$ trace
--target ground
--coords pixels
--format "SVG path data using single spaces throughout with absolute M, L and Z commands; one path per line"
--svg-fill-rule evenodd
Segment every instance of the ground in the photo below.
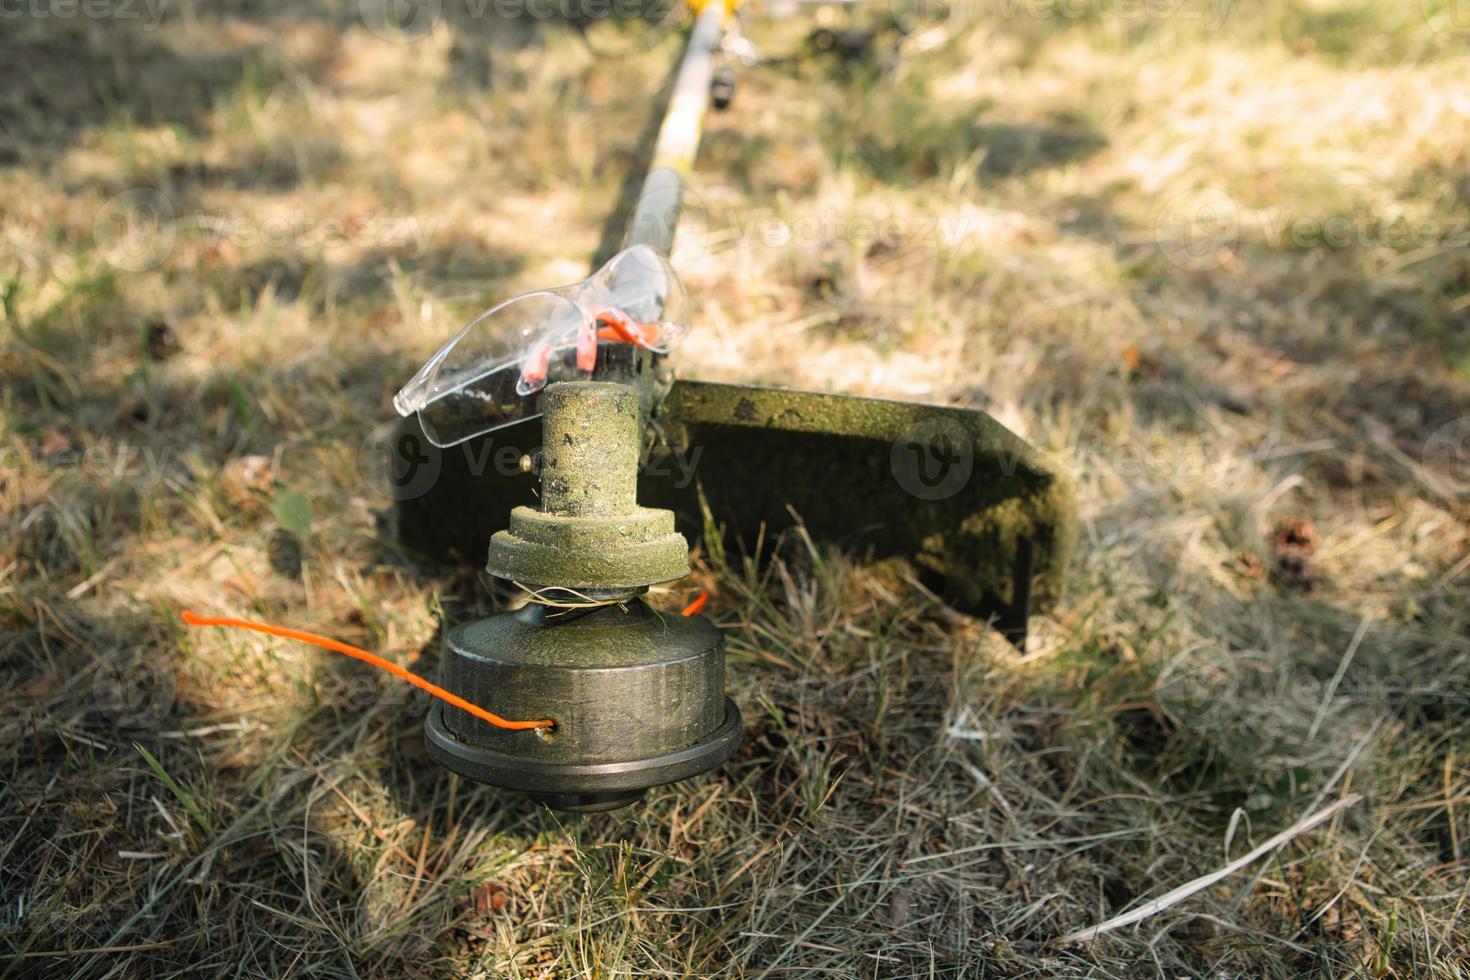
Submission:
M 0 972 L 10 976 L 422 976 L 817 973 L 836 976 L 1466 976 L 1470 965 L 1470 189 L 1470 21 L 1452 0 L 995 1 L 853 62 L 814 56 L 802 41 L 823 15 L 753 11 L 747 31 L 767 55 L 708 131 L 676 257 L 694 303 L 695 329 L 677 357 L 685 376 L 793 385 L 982 408 L 1060 460 L 1076 477 L 1083 528 L 1066 595 L 1020 652 L 921 590 L 877 576 L 845 553 L 789 536 L 770 563 L 700 550 L 695 575 L 654 596 L 674 610 L 704 587 L 730 646 L 729 691 L 745 712 L 748 747 L 720 772 L 652 793 L 646 807 L 574 820 L 445 774 L 425 758 L 421 699 L 364 666 L 282 640 L 182 627 L 180 609 L 257 617 L 327 633 L 432 672 L 440 627 L 493 607 L 475 569 L 428 565 L 384 537 L 387 500 L 364 475 L 363 442 L 391 414 L 390 395 L 445 337 L 498 297 L 579 278 L 616 237 L 618 203 L 679 43 L 611 24 L 492 17 L 498 7 L 445 0 L 389 26 L 371 2 L 39 2 L 7 9 L 0 33 L 0 276 L 3 553 L 0 557 Z M 1146 919 L 1082 944 L 1061 940 L 1220 868 L 1311 813 L 1362 796 L 1262 859 Z

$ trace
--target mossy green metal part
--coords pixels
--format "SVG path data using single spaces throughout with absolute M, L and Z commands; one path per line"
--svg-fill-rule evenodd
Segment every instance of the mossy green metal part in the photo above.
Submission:
M 552 586 L 598 596 L 642 588 L 688 575 L 687 542 L 675 529 L 674 513 L 637 505 L 638 466 L 644 428 L 638 392 L 630 385 L 608 382 L 581 381 L 551 385 L 543 396 L 543 447 L 540 454 L 541 499 L 539 508 L 520 506 L 511 511 L 508 529 L 495 533 L 490 542 L 487 571 L 534 588 Z
M 798 517 L 807 531 L 877 559 L 903 557 L 961 608 L 995 613 L 1009 629 L 1032 608 L 1049 608 L 1060 598 L 1066 565 L 1077 539 L 1077 515 L 1072 480 L 1047 458 L 984 412 L 850 396 L 690 381 L 676 383 L 662 407 L 662 429 L 669 452 L 688 461 L 700 453 L 695 472 L 713 514 L 747 534 L 758 526 L 784 527 Z M 644 498 L 652 505 L 669 506 L 652 493 Z
M 673 509 L 678 529 L 694 542 L 706 532 L 705 508 L 729 545 L 750 547 L 800 520 L 812 539 L 838 544 L 858 559 L 905 566 L 958 609 L 993 618 L 1013 636 L 1020 636 L 1028 611 L 1049 609 L 1058 599 L 1079 528 L 1072 480 L 1054 463 L 984 412 L 823 393 L 679 380 L 664 389 L 643 435 L 645 451 L 637 498 L 644 507 Z M 395 472 L 405 474 L 391 529 L 407 544 L 435 558 L 480 563 L 490 534 L 506 527 L 512 507 L 536 505 L 535 479 L 497 463 L 541 448 L 540 421 L 523 423 L 452 449 L 438 450 L 424 442 L 411 419 L 391 448 Z

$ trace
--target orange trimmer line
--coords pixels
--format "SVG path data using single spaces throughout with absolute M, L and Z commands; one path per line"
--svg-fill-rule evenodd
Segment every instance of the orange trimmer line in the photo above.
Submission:
M 633 320 L 620 310 L 610 307 L 597 314 L 595 321 L 599 326 L 598 335 L 599 340 L 618 340 L 645 348 L 658 338 L 659 326 L 655 323 L 641 323 Z
M 437 698 L 499 728 L 510 730 L 544 729 L 555 727 L 554 719 L 524 721 L 507 720 L 474 704 L 375 654 L 328 637 L 289 628 L 230 617 L 202 617 L 190 611 L 182 611 L 182 619 L 187 625 L 202 627 L 234 627 L 299 641 L 349 656 L 386 671 Z

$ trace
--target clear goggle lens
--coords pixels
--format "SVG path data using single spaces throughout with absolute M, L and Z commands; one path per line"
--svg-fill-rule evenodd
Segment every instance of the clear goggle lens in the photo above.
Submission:
M 537 395 L 548 383 L 589 377 L 595 371 L 601 343 L 627 343 L 666 354 L 688 331 L 687 303 L 683 288 L 666 258 L 650 246 L 636 246 L 619 253 L 587 280 L 566 287 L 523 294 L 496 305 L 472 321 L 423 365 L 394 398 L 395 409 L 403 416 L 418 415 L 426 436 L 437 446 L 449 447 L 538 414 Z

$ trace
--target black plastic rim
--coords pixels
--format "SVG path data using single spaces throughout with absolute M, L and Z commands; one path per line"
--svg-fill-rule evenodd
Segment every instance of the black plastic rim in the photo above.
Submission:
M 724 722 L 708 739 L 680 751 L 647 759 L 610 763 L 548 763 L 505 754 L 458 740 L 443 724 L 443 706 L 437 703 L 432 706 L 425 725 L 429 756 L 444 767 L 474 780 L 549 800 L 559 797 L 625 797 L 632 803 L 645 789 L 678 781 L 716 768 L 733 755 L 742 743 L 742 720 L 738 707 L 726 697 Z

